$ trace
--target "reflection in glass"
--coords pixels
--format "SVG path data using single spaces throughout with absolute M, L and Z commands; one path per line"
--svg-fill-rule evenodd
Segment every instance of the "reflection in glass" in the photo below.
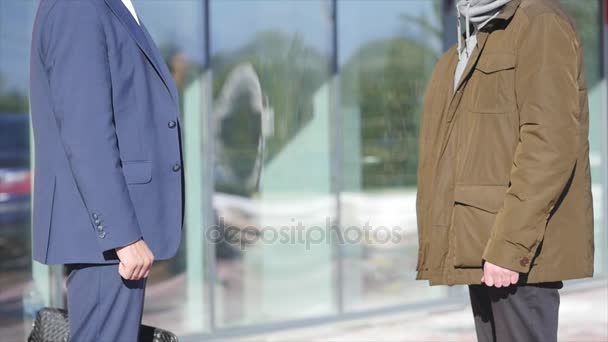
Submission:
M 196 0 L 174 1 L 140 1 L 134 2 L 143 24 L 150 33 L 165 59 L 179 91 L 182 120 L 181 133 L 195 139 L 194 143 L 182 144 L 184 153 L 187 189 L 183 240 L 177 255 L 172 260 L 156 262 L 147 285 L 144 315 L 144 323 L 163 328 L 182 336 L 204 332 L 209 328 L 207 324 L 208 316 L 205 311 L 203 270 L 204 262 L 202 255 L 203 241 L 197 238 L 202 226 L 200 218 L 204 209 L 200 203 L 191 199 L 191 195 L 200 196 L 195 189 L 200 188 L 204 175 L 197 171 L 191 166 L 198 164 L 203 156 L 199 148 L 202 138 L 197 123 L 203 114 L 200 89 L 203 76 L 204 54 L 205 44 L 202 38 L 205 27 L 205 19 L 204 2 Z
M 606 184 L 607 161 L 603 157 L 603 152 L 606 136 L 606 96 L 607 92 L 606 81 L 602 74 L 602 50 L 601 17 L 597 15 L 601 10 L 599 1 L 560 0 L 562 4 L 574 21 L 582 43 L 589 99 L 589 112 L 590 128 L 589 132 L 590 152 L 589 150 L 592 181 L 592 189 L 594 202 L 595 230 L 595 241 L 600 247 L 595 250 L 595 274 L 605 276 L 608 269 L 606 254 L 607 229 L 606 222 L 606 216 L 604 211 L 606 198 L 604 191 Z
M 246 194 L 256 191 L 259 185 L 266 144 L 266 139 L 272 136 L 273 113 L 272 108 L 266 107 L 268 100 L 263 94 L 259 78 L 253 65 L 249 63 L 243 63 L 234 67 L 226 79 L 220 93 L 215 101 L 213 115 L 215 131 L 215 138 L 216 183 L 237 192 L 241 191 Z
M 441 289 L 430 289 L 427 284 L 415 281 L 415 266 L 417 255 L 417 235 L 415 209 L 418 132 L 423 91 L 433 67 L 441 53 L 440 1 L 338 1 L 338 23 L 340 58 L 340 77 L 341 111 L 343 126 L 343 193 L 341 197 L 341 225 L 345 236 L 364 236 L 360 241 L 347 240 L 342 249 L 343 261 L 343 299 L 346 310 L 355 310 L 427 300 L 445 294 Z
M 329 61 L 331 41 L 330 1 L 271 1 L 211 1 L 212 22 L 211 27 L 214 106 L 213 119 L 215 130 L 215 190 L 213 205 L 216 216 L 215 232 L 220 236 L 215 245 L 217 284 L 214 288 L 217 326 L 255 323 L 307 317 L 332 312 L 331 245 L 322 242 L 308 247 L 303 239 L 278 239 L 279 230 L 289 235 L 301 223 L 303 232 L 323 223 L 335 214 L 330 192 L 329 121 Z
M 340 301 L 345 311 L 358 311 L 446 297 L 446 289 L 414 281 L 417 244 L 415 206 L 418 128 L 422 95 L 432 69 L 441 52 L 443 30 L 451 37 L 455 27 L 441 27 L 440 0 L 337 0 L 337 23 L 332 23 L 332 0 L 174 0 L 155 1 L 133 0 L 142 21 L 159 46 L 180 91 L 186 180 L 185 236 L 180 251 L 174 260 L 157 263 L 148 284 L 144 321 L 196 340 L 215 329 L 337 314 Z M 31 29 L 38 0 L 0 0 L 0 328 L 2 341 L 24 341 L 36 309 L 46 305 L 62 306 L 61 286 L 46 267 L 30 261 L 30 151 L 28 123 L 28 63 Z M 606 271 L 606 229 L 604 212 L 606 115 L 606 82 L 601 73 L 601 29 L 599 1 L 561 0 L 575 21 L 583 43 L 590 105 L 590 149 L 596 222 L 596 272 Z M 336 245 L 328 235 L 339 223 L 345 243 Z M 338 60 L 338 75 L 332 75 L 330 67 L 334 52 Z M 337 24 L 337 51 L 332 51 L 333 24 Z M 383 234 L 396 227 L 388 242 Z
M 30 145 L 28 108 L 28 73 L 30 32 L 37 1 L 2 2 L 0 4 L 0 196 L 0 328 L 2 340 L 13 341 L 25 340 L 31 323 L 36 310 L 48 303 L 48 292 L 33 281 L 32 275 L 30 218 L 31 186 Z

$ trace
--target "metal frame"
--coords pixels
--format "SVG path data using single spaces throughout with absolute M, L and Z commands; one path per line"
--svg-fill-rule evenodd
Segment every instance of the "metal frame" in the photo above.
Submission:
M 330 78 L 330 114 L 331 118 L 330 127 L 331 132 L 330 137 L 330 155 L 334 156 L 331 160 L 331 190 L 334 195 L 336 213 L 334 228 L 341 230 L 342 203 L 340 197 L 341 192 L 343 188 L 342 178 L 343 166 L 343 137 L 341 128 L 342 126 L 342 114 L 340 100 L 339 57 L 338 53 L 339 49 L 338 7 L 337 0 L 331 0 L 331 11 L 332 41 Z M 343 245 L 337 236 L 331 235 L 332 241 L 332 260 L 334 267 L 333 283 L 334 289 L 335 304 L 338 314 L 344 313 L 344 294 L 342 290 L 344 287 L 344 274 Z M 341 233 L 334 231 L 331 233 Z
M 599 23 L 601 28 L 600 33 L 600 42 L 601 46 L 599 50 L 601 55 L 599 60 L 602 61 L 600 71 L 603 77 L 604 82 L 608 82 L 608 0 L 598 0 L 600 9 L 599 18 Z M 604 248 L 608 249 L 608 138 L 603 139 L 602 164 L 603 173 L 602 188 L 602 222 L 604 226 Z M 604 121 L 604 136 L 608 131 L 608 119 L 605 114 L 608 114 L 608 92 L 603 105 L 604 113 L 603 119 Z M 604 262 L 604 266 L 603 273 L 604 277 L 608 277 L 608 262 Z
M 289 320 L 270 323 L 266 323 L 218 329 L 208 334 L 198 334 L 180 337 L 180 341 L 187 342 L 214 341 L 225 341 L 233 338 L 263 334 L 293 329 L 298 329 L 333 323 L 337 323 L 376 316 L 403 313 L 410 311 L 416 311 L 426 309 L 430 310 L 434 308 L 444 308 L 448 306 L 455 308 L 461 308 L 467 304 L 468 298 L 462 297 L 457 298 L 441 299 L 423 303 L 409 304 L 383 308 L 366 310 L 357 312 L 348 312 L 340 314 L 331 315 L 327 315 L 304 319 Z
M 455 0 L 442 0 L 442 27 L 456 27 L 457 23 L 457 19 L 455 15 Z M 454 33 L 448 30 L 443 30 L 442 43 L 443 51 L 447 51 L 452 45 L 456 43 L 457 37 Z
M 207 236 L 207 232 L 214 227 L 213 195 L 215 190 L 215 181 L 213 175 L 213 167 L 215 163 L 215 125 L 213 117 L 213 77 L 211 57 L 211 11 L 210 0 L 204 0 L 204 25 L 205 66 L 206 82 L 203 86 L 203 90 L 207 95 L 208 102 L 201 105 L 203 106 L 202 112 L 204 116 L 206 125 L 205 135 L 203 138 L 206 152 L 204 158 L 207 166 L 204 175 L 204 188 L 206 189 L 204 199 L 205 206 L 204 211 L 204 236 Z M 205 281 L 209 308 L 207 315 L 208 330 L 213 332 L 216 328 L 216 307 L 215 285 L 217 281 L 217 277 L 215 251 L 215 246 L 212 242 L 205 238 L 203 242 L 205 250 L 205 260 L 203 261 L 207 271 Z

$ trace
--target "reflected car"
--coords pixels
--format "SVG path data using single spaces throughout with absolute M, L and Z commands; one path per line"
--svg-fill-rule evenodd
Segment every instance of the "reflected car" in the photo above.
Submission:
M 26 114 L 16 113 L 0 113 L 0 269 L 21 267 L 28 263 L 29 257 L 29 225 L 31 202 L 31 171 L 29 167 L 29 119 Z
M 17 222 L 26 221 L 29 217 L 30 213 L 31 183 L 31 171 L 25 168 L 0 168 L 0 225 Z

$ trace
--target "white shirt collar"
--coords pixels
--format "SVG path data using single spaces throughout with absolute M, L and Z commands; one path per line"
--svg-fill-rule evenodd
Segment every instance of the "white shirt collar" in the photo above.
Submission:
M 139 19 L 136 12 L 133 4 L 131 0 L 122 0 L 122 1 L 125 6 L 129 11 L 139 26 L 140 24 Z

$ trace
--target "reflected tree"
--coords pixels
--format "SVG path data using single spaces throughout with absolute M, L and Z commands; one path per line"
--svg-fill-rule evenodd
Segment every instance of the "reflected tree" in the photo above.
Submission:
M 250 43 L 236 51 L 214 55 L 212 61 L 214 68 L 214 98 L 218 99 L 231 73 L 242 64 L 250 65 L 258 76 L 266 108 L 274 113 L 272 133 L 265 138 L 264 162 L 268 162 L 299 132 L 314 115 L 313 100 L 315 95 L 327 80 L 329 59 L 316 49 L 306 43 L 300 35 L 277 31 L 259 32 Z M 224 152 L 230 157 L 233 169 L 238 170 L 237 174 L 247 174 L 245 169 L 253 165 L 252 160 L 258 151 L 255 134 L 262 131 L 259 120 L 244 120 L 243 114 L 254 109 L 248 108 L 249 98 L 242 98 L 234 106 L 235 116 L 226 116 L 226 121 L 222 126 L 222 137 L 225 141 Z M 234 193 L 236 189 L 245 189 L 244 184 L 218 184 L 215 188 L 221 192 Z M 240 195 L 248 195 L 254 193 L 256 189 L 249 189 L 247 194 L 238 191 Z
M 0 74 L 0 116 L 3 113 L 27 113 L 29 108 L 27 95 L 17 90 L 8 88 L 4 79 Z
M 600 41 L 602 28 L 600 3 L 596 0 L 561 0 L 561 3 L 568 13 L 573 19 L 583 45 L 586 73 L 588 87 L 592 87 L 603 78 L 601 71 L 602 55 L 600 50 L 602 45 Z
M 418 131 L 423 90 L 432 68 L 438 57 L 438 52 L 425 42 L 412 38 L 394 38 L 372 41 L 362 47 L 344 66 L 341 72 L 341 83 L 342 105 L 346 108 L 359 108 L 361 120 L 362 168 L 362 186 L 367 189 L 409 186 L 415 186 L 418 155 Z M 430 26 L 433 32 L 423 33 L 428 37 L 432 37 L 437 31 L 430 21 L 419 19 L 422 30 Z M 409 24 L 411 19 L 403 15 L 405 24 Z

